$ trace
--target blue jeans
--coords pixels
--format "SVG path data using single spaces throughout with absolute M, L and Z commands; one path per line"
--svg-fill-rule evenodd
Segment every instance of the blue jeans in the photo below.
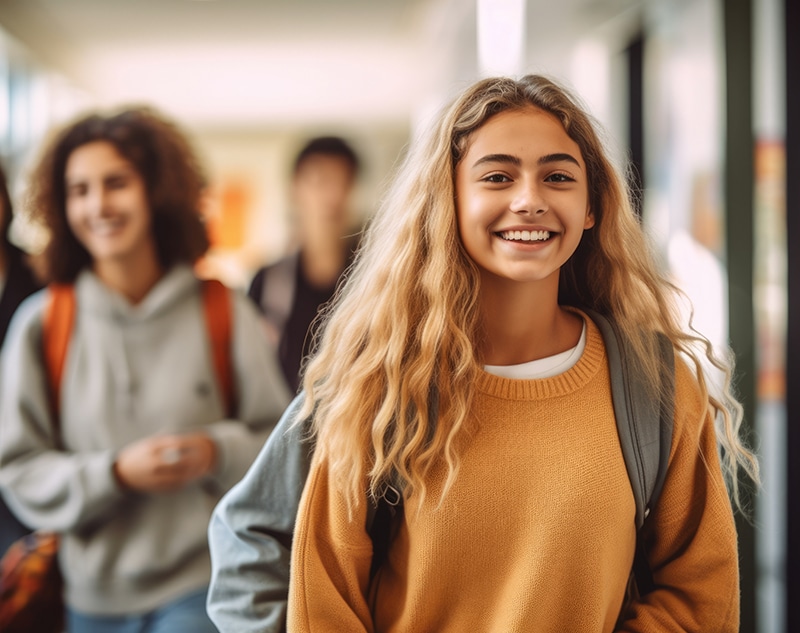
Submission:
M 4 554 L 11 545 L 18 539 L 30 533 L 32 530 L 23 525 L 10 510 L 7 506 L 4 500 L 0 496 L 0 558 Z
M 184 596 L 153 611 L 144 614 L 113 616 L 97 616 L 85 614 L 67 609 L 67 633 L 217 633 L 217 630 L 207 615 L 205 606 L 207 590 L 203 590 Z

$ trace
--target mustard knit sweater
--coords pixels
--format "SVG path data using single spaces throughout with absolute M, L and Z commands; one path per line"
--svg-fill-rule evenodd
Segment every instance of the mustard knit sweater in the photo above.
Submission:
M 586 349 L 576 365 L 558 377 L 536 380 L 513 380 L 482 373 L 477 381 L 473 412 L 476 431 L 463 454 L 456 482 L 437 508 L 445 468 L 432 475 L 429 495 L 421 508 L 411 500 L 371 600 L 367 586 L 373 544 L 365 530 L 366 502 L 350 521 L 340 489 L 330 481 L 325 461 L 315 461 L 301 502 L 292 559 L 288 630 L 292 632 L 483 632 L 512 633 L 644 631 L 738 632 L 739 599 L 736 531 L 718 460 L 713 424 L 700 398 L 694 377 L 682 361 L 677 363 L 675 423 L 669 470 L 660 502 L 653 513 L 648 545 L 657 589 L 635 604 L 616 630 L 635 549 L 634 502 L 616 431 L 604 345 L 598 329 L 589 320 Z

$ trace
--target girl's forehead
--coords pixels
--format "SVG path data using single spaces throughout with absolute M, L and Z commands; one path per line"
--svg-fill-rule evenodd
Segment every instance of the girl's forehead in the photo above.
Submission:
M 119 151 L 113 143 L 104 139 L 88 141 L 71 150 L 67 157 L 66 166 L 66 171 L 78 170 L 83 171 L 88 170 L 95 171 L 99 169 L 125 168 L 136 169 L 131 161 Z
M 546 151 L 567 150 L 572 154 L 577 154 L 582 157 L 580 146 L 569 135 L 560 120 L 554 114 L 533 106 L 509 109 L 491 116 L 465 137 L 460 158 L 462 159 L 469 154 L 480 153 L 488 151 L 500 151 L 507 153 Z

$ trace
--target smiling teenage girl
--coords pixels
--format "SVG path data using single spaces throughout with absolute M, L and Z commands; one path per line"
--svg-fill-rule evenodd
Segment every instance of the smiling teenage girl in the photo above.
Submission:
M 735 483 L 740 466 L 757 477 L 757 463 L 739 442 L 740 409 L 728 390 L 718 398 L 710 395 L 700 367 L 710 347 L 680 324 L 672 307 L 673 289 L 658 272 L 630 204 L 623 178 L 610 162 L 588 115 L 561 87 L 538 75 L 519 79 L 486 79 L 466 90 L 410 154 L 376 217 L 323 329 L 318 353 L 308 366 L 301 393 L 246 476 L 218 505 L 210 527 L 214 573 L 209 609 L 222 632 L 283 631 L 288 598 L 288 630 L 293 632 L 374 631 L 631 632 L 738 631 L 737 536 L 722 471 Z M 608 359 L 602 336 L 585 309 L 603 314 L 625 332 L 649 382 L 661 386 L 655 332 L 671 341 L 676 357 L 673 434 L 666 482 L 641 534 L 656 589 L 625 603 L 636 541 L 635 504 L 614 416 Z M 392 498 L 391 486 L 404 497 L 387 556 L 374 558 L 368 516 L 376 497 Z M 290 579 L 286 549 L 294 529 Z M 731 368 L 714 361 L 729 379 Z M 314 444 L 300 443 L 310 430 Z M 372 577 L 372 560 L 383 562 Z
M 710 396 L 699 368 L 703 341 L 680 327 L 671 305 L 672 289 L 657 271 L 631 207 L 622 176 L 613 168 L 587 114 L 564 90 L 541 76 L 488 80 L 469 88 L 444 115 L 429 138 L 410 155 L 394 187 L 366 235 L 364 247 L 325 328 L 317 357 L 310 363 L 304 383 L 316 447 L 296 526 L 288 613 L 290 631 L 735 631 L 739 628 L 736 535 L 716 446 L 722 442 L 725 468 L 734 478 L 739 465 L 755 472 L 755 461 L 738 441 L 739 409 L 728 392 L 721 401 Z M 651 333 L 662 332 L 672 341 L 677 356 L 674 433 L 666 482 L 644 539 L 657 588 L 622 611 L 635 548 L 634 503 L 615 425 L 604 342 L 584 307 L 609 316 L 627 333 L 654 384 L 659 371 Z M 365 528 L 369 501 L 399 479 L 405 509 L 387 558 L 373 583 L 368 583 L 373 544 Z M 439 398 L 435 416 L 430 408 L 432 392 Z
M 4 360 L 0 401 L 0 478 L 14 511 L 31 526 L 60 533 L 60 567 L 65 580 L 68 630 L 88 633 L 214 631 L 203 605 L 211 571 L 205 531 L 212 509 L 222 493 L 242 477 L 288 399 L 252 306 L 243 296 L 231 295 L 230 364 L 234 375 L 235 411 L 228 413 L 215 371 L 199 280 L 193 274 L 192 265 L 209 247 L 199 211 L 204 179 L 185 137 L 172 125 L 148 110 L 129 110 L 110 116 L 90 115 L 65 129 L 47 150 L 33 175 L 31 209 L 52 234 L 44 258 L 50 282 L 73 285 L 77 306 L 57 402 L 57 416 L 52 416 L 42 351 L 43 317 L 48 291 L 32 297 L 15 315 Z

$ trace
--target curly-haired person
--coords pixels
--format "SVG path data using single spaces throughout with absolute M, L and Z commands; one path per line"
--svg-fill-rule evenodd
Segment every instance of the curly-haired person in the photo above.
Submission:
M 227 291 L 230 322 L 229 365 L 232 382 L 227 392 L 218 373 L 203 296 L 205 284 L 195 277 L 192 266 L 209 246 L 199 211 L 205 181 L 196 157 L 181 130 L 150 109 L 139 108 L 109 114 L 92 114 L 66 127 L 48 145 L 31 177 L 29 212 L 49 230 L 50 239 L 42 258 L 49 283 L 71 286 L 76 308 L 60 384 L 48 384 L 51 368 L 42 361 L 43 318 L 52 290 L 34 294 L 15 314 L 4 359 L 0 400 L 0 481 L 12 510 L 31 527 L 60 534 L 59 561 L 65 585 L 67 631 L 81 633 L 215 631 L 204 609 L 211 568 L 205 528 L 219 496 L 240 479 L 273 428 L 288 399 L 276 361 L 262 335 L 256 312 L 245 296 Z

